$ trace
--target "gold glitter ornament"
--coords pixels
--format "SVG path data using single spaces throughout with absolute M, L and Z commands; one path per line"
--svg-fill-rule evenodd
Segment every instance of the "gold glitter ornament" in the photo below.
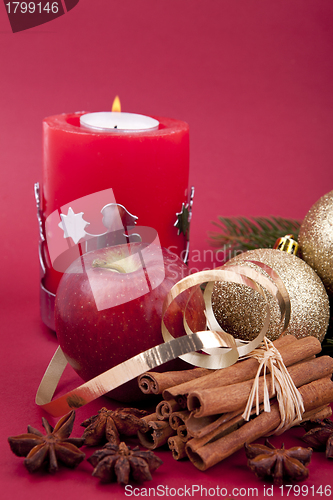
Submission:
M 257 249 L 242 253 L 229 261 L 222 268 L 234 265 L 246 265 L 252 267 L 264 275 L 268 276 L 263 269 L 251 261 L 264 263 L 274 270 L 280 277 L 289 295 L 291 306 L 291 314 L 289 324 L 284 333 L 293 335 L 298 338 L 306 337 L 311 335 L 317 337 L 321 343 L 328 328 L 329 316 L 329 300 L 324 286 L 320 279 L 311 267 L 301 259 L 294 255 L 275 249 Z M 265 316 L 265 300 L 257 292 L 250 288 L 236 283 L 216 282 L 214 286 L 212 297 L 212 308 L 218 322 L 225 331 L 242 340 L 251 340 L 256 337 L 262 327 Z M 269 305 L 271 316 L 267 337 L 272 341 L 281 336 L 280 312 L 276 302 L 270 294 L 265 291 Z
M 333 299 L 333 190 L 319 199 L 311 208 L 305 217 L 300 229 L 298 240 L 300 247 L 301 256 L 315 271 L 321 279 L 329 296 Z

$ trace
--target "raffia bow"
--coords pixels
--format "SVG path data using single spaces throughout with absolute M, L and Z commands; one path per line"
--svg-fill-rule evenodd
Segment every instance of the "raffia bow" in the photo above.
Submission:
M 248 357 L 252 357 L 258 360 L 259 366 L 257 371 L 243 416 L 244 420 L 249 420 L 252 408 L 255 400 L 256 410 L 257 416 L 260 412 L 259 403 L 259 377 L 263 369 L 264 397 L 264 411 L 270 412 L 270 395 L 268 383 L 271 383 L 271 396 L 276 396 L 278 402 L 281 419 L 281 423 L 272 434 L 280 434 L 302 420 L 302 415 L 305 411 L 302 397 L 295 385 L 283 361 L 280 353 L 268 338 L 264 337 L 261 346 L 252 351 Z M 267 380 L 267 369 L 270 373 L 270 381 Z

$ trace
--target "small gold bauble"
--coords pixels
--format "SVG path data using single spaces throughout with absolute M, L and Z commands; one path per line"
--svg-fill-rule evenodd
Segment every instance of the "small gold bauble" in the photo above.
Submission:
M 298 240 L 300 247 L 300 252 L 302 257 L 315 271 L 321 279 L 326 289 L 329 296 L 333 298 L 333 190 L 318 200 L 311 208 L 304 219 L 300 229 Z
M 288 327 L 285 332 L 293 335 L 299 338 L 311 335 L 316 337 L 322 342 L 328 327 L 329 317 L 329 300 L 323 284 L 313 269 L 297 256 L 276 249 L 259 249 L 245 252 L 228 261 L 227 265 L 248 265 L 268 277 L 263 269 L 256 265 L 247 261 L 257 261 L 267 265 L 276 271 L 281 279 L 289 295 L 291 306 L 291 315 Z M 251 340 L 256 337 L 262 327 L 266 315 L 265 310 L 265 300 L 260 294 L 247 286 L 234 283 L 216 282 L 214 286 L 212 297 L 212 307 L 217 320 L 223 329 L 237 338 L 244 340 Z M 271 317 L 267 336 L 270 340 L 274 340 L 280 336 L 282 328 L 280 321 L 280 312 L 276 301 L 269 292 L 265 292 L 270 310 Z

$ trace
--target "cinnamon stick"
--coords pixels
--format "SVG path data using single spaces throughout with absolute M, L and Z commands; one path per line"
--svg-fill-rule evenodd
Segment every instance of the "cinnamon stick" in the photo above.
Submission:
M 146 415 L 143 417 L 141 417 L 141 420 L 145 421 L 148 425 L 149 422 L 158 420 L 158 417 L 156 412 L 151 414 Z
M 192 380 L 212 372 L 213 371 L 208 369 L 202 368 L 194 368 L 194 369 L 160 373 L 156 372 L 149 372 L 145 373 L 138 377 L 138 383 L 139 387 L 144 394 L 162 394 L 163 391 L 168 388 L 182 383 L 187 381 Z
M 138 431 L 137 435 L 142 445 L 151 450 L 155 449 L 167 443 L 169 437 L 175 434 L 175 431 L 172 429 L 167 421 L 155 420 L 157 421 L 150 421 L 148 424 L 148 428 L 147 432 L 142 432 Z
M 178 395 L 176 398 L 176 400 L 179 405 L 182 409 L 187 409 L 187 395 L 185 394 L 183 395 Z
M 178 426 L 177 431 L 177 435 L 185 444 L 190 438 L 190 436 L 188 434 L 187 429 L 185 424 Z
M 181 425 L 184 425 L 191 413 L 187 410 L 183 410 L 181 411 L 177 411 L 172 413 L 169 417 L 169 423 L 171 427 L 175 430 Z
M 163 397 L 165 400 L 174 399 L 181 395 L 187 394 L 194 390 L 212 387 L 221 387 L 245 381 L 254 378 L 258 369 L 258 361 L 252 357 L 238 362 L 226 368 L 221 369 L 207 375 L 205 375 L 196 380 L 183 383 L 169 388 L 163 391 Z M 286 335 L 273 342 L 274 346 L 278 349 L 286 366 L 289 366 L 314 354 L 318 354 L 321 350 L 321 345 L 318 339 L 314 337 L 308 337 L 297 340 L 293 335 Z
M 332 415 L 332 411 L 331 406 L 327 404 L 327 405 L 319 407 L 304 413 L 302 417 L 302 422 L 309 420 L 323 420 L 331 417 Z
M 245 382 L 229 385 L 223 388 L 223 391 L 220 387 L 194 391 L 188 395 L 187 405 L 190 411 L 194 411 L 193 415 L 201 417 L 245 409 L 253 384 L 253 380 L 249 380 Z M 333 372 L 333 359 L 329 356 L 324 356 L 290 366 L 288 370 L 291 377 L 296 387 L 307 384 L 317 379 L 325 377 Z M 264 378 L 262 375 L 259 379 L 258 399 L 260 403 L 264 401 Z M 267 385 L 270 398 L 273 394 L 273 388 L 271 382 L 271 375 L 266 376 Z
M 186 422 L 186 426 L 189 434 L 195 438 L 199 438 L 213 431 L 219 427 L 242 413 L 243 412 L 237 411 L 234 412 L 224 413 L 223 414 L 211 415 L 203 417 L 195 417 L 192 412 Z
M 171 414 L 176 411 L 180 409 L 181 407 L 176 400 L 172 399 L 168 401 L 163 400 L 156 406 L 156 410 L 157 418 L 160 420 L 168 420 Z
M 149 431 L 149 422 L 157 420 L 157 414 L 155 413 L 151 414 L 149 414 L 141 418 L 142 425 L 140 426 L 142 434 Z
M 201 433 L 197 433 L 197 436 L 191 440 L 191 450 L 193 452 L 212 441 L 218 439 L 235 430 L 246 423 L 241 414 L 235 415 L 236 412 L 223 415 L 224 419 L 223 422 L 221 417 L 214 422 L 215 426 L 214 427 L 209 425 L 201 429 Z M 302 417 L 302 422 L 312 419 L 321 419 L 328 418 L 332 415 L 332 411 L 329 405 L 321 406 L 310 411 L 304 413 Z M 192 418 L 192 423 L 199 419 Z M 220 425 L 215 425 L 220 421 Z M 253 410 L 252 415 L 256 412 Z M 189 420 L 187 420 L 188 425 Z M 230 416 L 230 418 L 226 417 Z
M 268 434 L 278 427 L 280 423 L 280 416 L 278 404 L 272 404 L 270 412 L 263 412 L 236 430 L 212 442 L 192 451 L 192 445 L 193 439 L 188 441 L 186 445 L 186 451 L 193 464 L 200 470 L 205 470 L 226 458 L 243 447 L 245 443 L 250 443 Z M 298 389 L 303 399 L 305 409 L 307 412 L 324 405 L 328 404 L 333 401 L 333 382 L 330 377 L 326 377 L 302 386 Z
M 178 436 L 173 436 L 168 439 L 168 444 L 169 448 L 172 452 L 172 455 L 175 460 L 179 460 L 187 457 L 185 446 L 186 446 L 185 442 Z
M 206 434 L 201 437 L 197 438 L 192 438 L 190 448 L 192 453 L 206 445 L 211 442 L 221 438 L 224 436 L 233 432 L 245 423 L 244 419 L 241 415 L 237 415 L 228 421 L 222 424 L 218 427 Z

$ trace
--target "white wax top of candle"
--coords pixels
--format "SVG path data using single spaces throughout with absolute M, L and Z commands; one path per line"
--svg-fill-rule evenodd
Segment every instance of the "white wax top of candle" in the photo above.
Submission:
M 150 131 L 158 129 L 159 123 L 158 121 L 150 117 L 133 113 L 115 112 L 96 112 L 82 115 L 80 118 L 80 125 L 93 131 L 110 132 L 135 132 Z

